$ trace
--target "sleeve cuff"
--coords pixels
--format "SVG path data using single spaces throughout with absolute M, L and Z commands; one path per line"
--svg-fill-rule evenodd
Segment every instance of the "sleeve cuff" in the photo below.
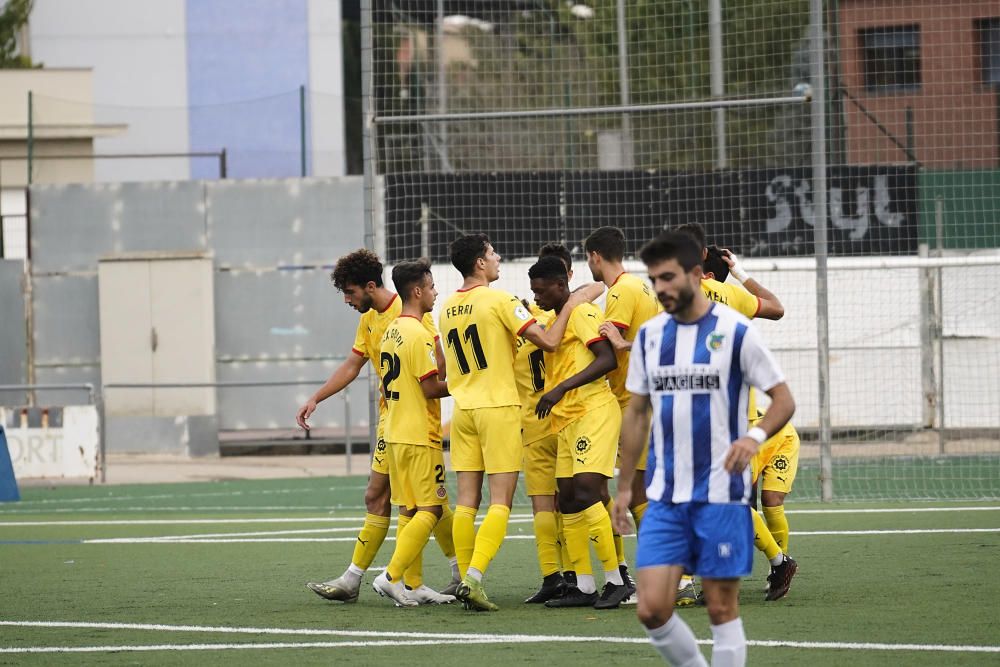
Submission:
M 762 306 L 762 301 L 759 296 L 754 298 L 756 298 L 757 306 L 753 316 L 753 318 L 756 318 L 760 311 Z
M 438 374 L 438 369 L 434 369 L 430 371 L 419 377 L 419 381 L 421 382 L 430 377 Z
M 603 336 L 599 336 L 586 341 L 586 345 L 588 348 L 593 344 L 597 342 L 602 340 L 606 341 L 607 337 Z
M 536 323 L 536 319 L 532 318 L 526 322 L 517 332 L 518 336 L 522 335 L 524 331 L 532 325 Z
M 612 320 L 606 320 L 613 324 L 617 328 L 624 331 L 629 329 L 629 325 L 618 321 Z
M 352 347 L 352 352 L 357 355 L 361 357 L 365 357 L 366 355 L 362 352 Z

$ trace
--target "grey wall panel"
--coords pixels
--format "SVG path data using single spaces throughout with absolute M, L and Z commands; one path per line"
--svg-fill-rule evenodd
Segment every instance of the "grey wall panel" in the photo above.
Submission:
M 23 281 L 24 264 L 22 260 L 0 260 L 0 384 L 23 384 L 26 380 L 26 350 Z M 21 400 L 0 391 L 0 404 L 11 405 L 10 400 Z
M 334 370 L 340 361 L 306 362 L 217 363 L 217 376 L 220 381 L 256 381 L 301 380 L 309 382 L 296 386 L 219 388 L 218 402 L 221 430 L 268 429 L 285 429 L 290 435 L 296 430 L 295 415 L 297 410 Z M 350 417 L 355 431 L 367 429 L 368 423 L 368 366 L 347 389 L 351 396 Z M 344 406 L 342 397 L 338 394 L 323 402 L 309 423 L 314 427 L 342 431 L 344 423 Z
M 315 264 L 332 264 L 337 257 L 363 245 L 363 189 L 360 177 L 344 177 L 333 179 L 318 179 L 232 182 L 226 181 L 206 182 L 208 226 L 211 244 L 219 266 L 264 266 Z
M 220 358 L 255 359 L 263 358 L 286 359 L 323 357 L 349 353 L 354 336 L 357 316 L 342 300 L 330 281 L 327 272 L 322 270 L 299 271 L 220 271 L 215 274 L 217 353 Z
M 93 366 L 75 366 L 41 367 L 36 368 L 36 383 L 41 384 L 70 384 L 87 383 L 100 387 L 100 366 Z M 37 404 L 57 406 L 62 405 L 87 405 L 89 401 L 86 390 L 50 390 L 36 392 Z
M 193 182 L 176 182 L 36 186 L 31 189 L 32 221 L 31 247 L 34 273 L 93 270 L 98 257 L 119 253 L 141 251 L 206 250 L 203 183 Z
M 35 276 L 33 280 L 35 363 L 43 365 L 59 364 L 76 365 L 82 363 L 100 365 L 99 321 L 97 275 L 93 275 L 75 275 Z M 124 321 L 120 326 L 128 326 Z

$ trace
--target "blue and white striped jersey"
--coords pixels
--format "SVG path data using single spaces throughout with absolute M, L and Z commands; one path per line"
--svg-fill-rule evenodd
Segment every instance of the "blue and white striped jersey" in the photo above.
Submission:
M 703 317 L 692 323 L 679 323 L 668 313 L 662 313 L 643 324 L 633 346 L 626 386 L 631 393 L 650 396 L 653 412 L 646 480 L 648 498 L 664 502 L 747 503 L 752 488 L 749 468 L 741 474 L 728 474 L 723 465 L 732 442 L 746 433 L 748 392 L 751 385 L 765 391 L 784 381 L 783 374 L 758 333 L 747 318 L 725 306 L 715 303 Z

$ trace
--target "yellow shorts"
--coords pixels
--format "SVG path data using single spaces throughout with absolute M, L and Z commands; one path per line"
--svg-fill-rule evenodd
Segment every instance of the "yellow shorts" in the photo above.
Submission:
M 558 447 L 558 437 L 553 434 L 523 445 L 523 463 L 525 476 L 526 494 L 530 496 L 539 496 L 554 495 L 557 488 L 555 475 Z
M 390 467 L 389 454 L 384 437 L 384 420 L 381 416 L 377 424 L 375 449 L 372 454 L 371 471 L 385 475 L 390 475 Z
M 620 433 L 622 412 L 616 401 L 609 402 L 591 410 L 581 417 L 562 428 L 558 434 L 558 449 L 556 471 L 556 478 L 568 478 L 581 473 L 597 473 L 609 478 L 613 477 L 618 438 Z
M 445 483 L 445 470 L 442 450 L 422 445 L 389 443 L 388 448 L 392 453 L 390 458 L 391 470 L 390 477 L 393 491 L 394 503 L 409 508 L 439 506 L 449 503 Z
M 521 409 L 518 405 L 469 409 L 455 408 L 452 416 L 451 433 L 451 466 L 456 472 L 475 471 L 484 471 L 488 474 L 518 472 L 522 469 Z
M 649 447 L 649 439 L 648 435 L 644 441 L 643 448 L 636 465 L 636 470 L 642 472 L 646 470 L 647 466 Z M 630 393 L 625 400 L 619 399 L 619 405 L 623 415 L 631 397 Z M 616 457 L 616 468 L 621 468 L 621 452 L 620 435 L 619 440 L 618 451 Z
M 791 424 L 787 424 L 780 431 L 763 443 L 751 461 L 752 478 L 756 484 L 760 477 L 759 490 L 783 492 L 787 494 L 791 492 L 797 469 L 800 446 L 800 439 L 798 433 Z

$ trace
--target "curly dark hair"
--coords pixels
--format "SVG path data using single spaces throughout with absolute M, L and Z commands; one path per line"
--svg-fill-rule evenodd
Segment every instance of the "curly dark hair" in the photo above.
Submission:
M 539 258 L 550 256 L 555 256 L 562 259 L 568 271 L 572 270 L 572 256 L 570 251 L 565 245 L 558 243 L 553 242 L 544 244 L 539 250 Z
M 555 255 L 550 255 L 541 258 L 533 265 L 529 269 L 529 279 L 561 280 L 568 283 L 568 273 L 564 261 L 559 257 Z
M 374 282 L 377 287 L 383 286 L 383 266 L 378 256 L 373 252 L 367 249 L 359 249 L 342 257 L 337 260 L 334 270 L 331 274 L 331 279 L 338 290 L 343 291 L 349 285 L 363 287 L 369 282 Z

